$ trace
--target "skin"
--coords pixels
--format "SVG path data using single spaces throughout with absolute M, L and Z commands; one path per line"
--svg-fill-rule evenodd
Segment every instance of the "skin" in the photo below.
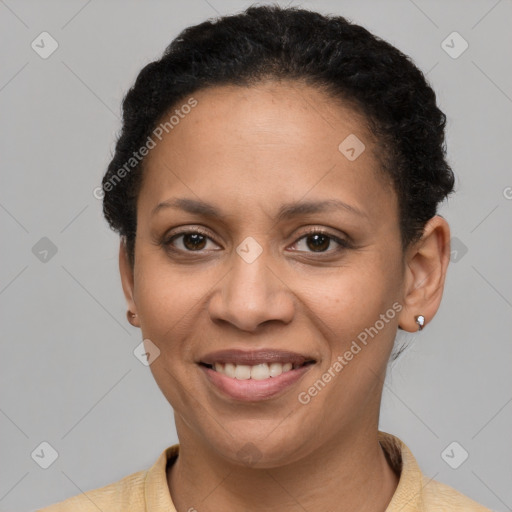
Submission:
M 385 373 L 398 326 L 411 333 L 418 330 L 414 315 L 424 314 L 428 325 L 440 305 L 449 258 L 450 227 L 442 217 L 434 216 L 425 226 L 423 238 L 405 251 L 401 249 L 397 197 L 387 177 L 380 172 L 375 142 L 365 127 L 365 120 L 348 106 L 336 102 L 317 89 L 294 82 L 269 82 L 249 87 L 222 86 L 195 92 L 198 104 L 146 157 L 143 182 L 137 204 L 138 217 L 134 269 L 130 267 L 123 242 L 119 254 L 122 283 L 129 310 L 137 315 L 130 322 L 158 347 L 161 353 L 150 366 L 156 382 L 173 408 L 181 450 L 177 462 L 166 471 L 169 488 L 178 511 L 251 510 L 314 511 L 385 511 L 399 480 L 388 464 L 377 439 L 380 404 Z M 272 348 L 308 354 L 317 361 L 298 382 L 273 399 L 246 403 L 223 397 L 207 380 L 197 363 L 207 352 L 229 348 L 249 349 Z M 306 405 L 296 399 L 326 372 L 364 329 L 373 325 L 396 301 L 403 307 L 353 359 Z M 363 211 L 360 217 L 342 208 L 276 221 L 275 214 L 283 202 L 339 199 Z M 166 207 L 151 215 L 155 205 L 172 197 L 199 199 L 218 207 L 226 217 L 218 219 Z M 353 241 L 349 248 L 340 247 L 333 239 L 319 250 L 303 230 L 322 227 L 330 235 Z M 337 148 L 349 134 L 356 134 L 367 148 L 355 161 L 349 161 Z M 195 251 L 194 238 L 180 237 L 174 240 L 175 253 L 159 243 L 177 232 L 200 227 L 208 233 Z M 253 237 L 262 247 L 262 255 L 249 264 L 235 251 L 246 237 Z M 244 461 L 238 451 L 249 450 L 253 461 Z

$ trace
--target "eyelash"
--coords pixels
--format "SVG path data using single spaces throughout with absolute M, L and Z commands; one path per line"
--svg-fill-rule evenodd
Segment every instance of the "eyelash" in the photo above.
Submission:
M 334 250 L 322 251 L 316 253 L 307 251 L 311 254 L 323 255 L 324 254 L 330 255 L 338 253 L 351 247 L 351 245 L 347 240 L 339 238 L 324 230 L 319 228 L 311 228 L 301 234 L 301 236 L 291 245 L 295 245 L 300 241 L 309 236 L 316 235 L 322 235 L 339 244 L 340 247 Z M 172 252 L 179 253 L 200 253 L 205 250 L 191 251 L 173 248 L 172 242 L 181 236 L 192 234 L 199 234 L 213 241 L 212 237 L 206 231 L 196 228 L 176 233 L 169 237 L 165 237 L 160 244 Z

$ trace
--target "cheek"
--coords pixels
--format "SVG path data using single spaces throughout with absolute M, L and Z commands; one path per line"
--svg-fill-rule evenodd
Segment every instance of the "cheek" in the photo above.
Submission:
M 200 292 L 191 280 L 190 276 L 172 269 L 170 265 L 160 261 L 160 257 L 148 257 L 142 254 L 136 265 L 138 269 L 135 275 L 134 300 L 137 306 L 143 337 L 152 340 L 160 349 L 164 356 L 171 353 L 175 356 L 177 352 L 187 349 L 172 341 L 181 338 L 187 322 L 187 313 L 191 311 L 200 298 Z M 168 357 L 163 358 L 169 361 L 176 361 L 176 357 Z
M 341 267 L 323 279 L 302 280 L 302 285 L 304 302 L 311 309 L 311 313 L 324 321 L 332 330 L 332 334 L 343 335 L 337 339 L 346 340 L 348 336 L 356 336 L 360 330 L 371 325 L 392 306 L 400 288 L 400 278 L 398 266 L 389 260 L 395 258 L 375 250 L 360 254 L 353 260 L 354 264 Z
M 318 392 L 310 411 L 330 410 L 341 422 L 347 410 L 360 411 L 375 406 L 375 401 L 379 399 L 381 383 L 394 342 L 398 315 L 396 308 L 398 304 L 400 282 L 399 265 L 390 262 L 391 255 L 382 250 L 367 252 L 360 257 L 358 265 L 351 268 L 340 268 L 336 278 L 330 280 L 331 286 L 325 288 L 321 294 L 311 288 L 312 317 L 317 317 L 323 321 L 318 323 L 318 328 L 322 330 L 327 341 L 326 348 L 328 354 L 318 374 L 308 380 L 308 387 L 302 390 L 309 394 L 308 389 L 314 394 Z M 319 380 L 325 381 L 325 389 Z
M 193 303 L 198 301 L 204 291 L 195 277 L 198 273 L 192 267 L 180 266 L 172 263 L 163 248 L 151 246 L 145 239 L 141 239 L 138 249 L 136 266 L 134 298 L 142 320 L 146 320 L 147 327 L 159 328 L 176 322 Z
M 397 314 L 390 299 L 392 291 L 396 285 L 392 280 L 384 279 L 380 273 L 368 273 L 364 278 L 354 279 L 340 279 L 320 296 L 310 301 L 313 305 L 311 315 L 322 321 L 317 324 L 325 339 L 325 358 L 319 371 L 306 380 L 301 390 L 303 400 L 310 400 L 306 407 L 309 414 L 330 415 L 329 423 L 339 425 L 351 421 L 364 411 L 377 409 L 385 370 L 393 344 L 396 331 Z
M 210 321 L 205 306 L 209 292 L 226 271 L 214 266 L 205 268 L 198 266 L 172 264 L 164 250 L 141 245 L 136 266 L 134 299 L 136 303 L 143 337 L 152 341 L 160 350 L 159 364 L 152 364 L 151 368 L 157 382 L 170 382 L 166 372 L 171 372 L 171 379 L 176 378 L 174 385 L 168 384 L 171 393 L 180 381 L 187 388 L 194 385 L 188 373 L 197 356 L 197 339 L 205 333 Z
M 195 334 L 194 325 L 194 316 L 197 312 L 197 306 L 207 289 L 204 280 L 202 289 L 200 279 L 191 278 L 191 273 L 173 267 L 167 262 L 162 262 L 160 256 L 153 253 L 151 258 L 147 253 L 138 259 L 138 271 L 135 276 L 135 291 L 134 296 L 139 314 L 143 339 L 150 339 L 160 350 L 159 356 L 151 363 L 150 368 L 155 381 L 168 401 L 178 411 L 194 410 L 197 406 L 193 391 L 198 385 L 189 374 L 189 369 L 194 357 L 191 350 L 191 343 L 186 342 Z

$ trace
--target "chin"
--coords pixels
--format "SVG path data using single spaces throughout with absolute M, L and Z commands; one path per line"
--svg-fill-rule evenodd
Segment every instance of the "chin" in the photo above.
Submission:
M 273 431 L 262 427 L 260 421 L 259 428 L 245 430 L 245 435 L 231 436 L 225 432 L 222 439 L 210 439 L 206 441 L 219 454 L 233 464 L 249 468 L 261 469 L 281 467 L 301 459 L 311 451 L 311 444 L 304 441 L 304 432 L 294 437 L 288 427 L 286 432 L 277 428 Z M 264 434 L 268 431 L 269 435 Z

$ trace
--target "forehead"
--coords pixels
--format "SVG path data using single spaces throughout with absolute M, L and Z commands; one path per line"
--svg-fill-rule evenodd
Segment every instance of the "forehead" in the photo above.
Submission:
M 333 196 L 352 196 L 352 202 L 365 201 L 370 209 L 382 199 L 384 176 L 379 167 L 374 140 L 366 127 L 365 118 L 356 111 L 317 89 L 295 82 L 266 82 L 251 87 L 231 86 L 213 87 L 198 91 L 192 95 L 197 104 L 193 109 L 180 110 L 181 102 L 162 118 L 163 122 L 175 113 L 172 128 L 168 127 L 146 158 L 143 184 L 140 199 L 142 203 L 157 203 L 175 191 L 210 199 L 215 195 L 219 200 L 244 201 L 249 205 L 252 199 L 272 204 L 281 197 L 282 202 L 297 200 L 307 195 L 317 198 L 328 192 Z

